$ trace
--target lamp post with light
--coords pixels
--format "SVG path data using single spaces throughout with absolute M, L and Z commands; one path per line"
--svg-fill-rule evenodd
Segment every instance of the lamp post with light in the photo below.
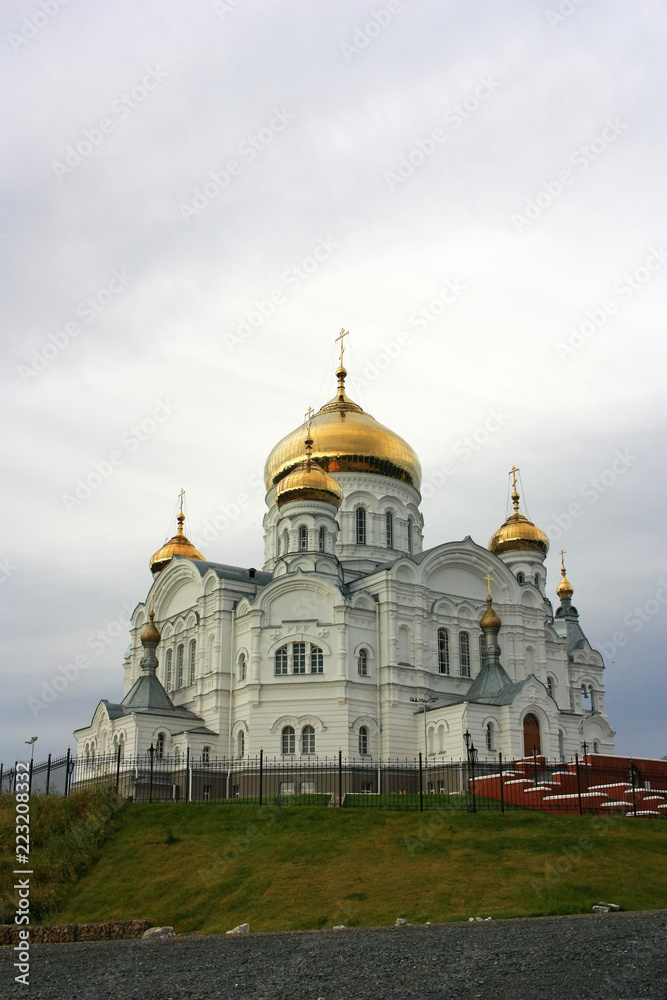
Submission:
M 34 753 L 34 745 L 38 738 L 37 736 L 33 736 L 30 740 L 24 741 L 26 744 L 31 746 L 31 754 L 29 776 L 29 793 L 31 792 L 33 771 Z
M 436 697 L 418 698 L 420 697 L 410 697 L 410 701 L 414 703 L 418 703 L 422 705 L 422 710 L 424 718 L 424 766 L 426 782 L 426 788 L 428 794 L 428 755 L 427 734 L 426 711 L 426 706 L 440 700 Z
M 476 813 L 476 804 L 475 781 L 474 770 L 478 755 L 478 751 L 475 747 L 471 735 L 467 729 L 464 735 L 469 768 L 470 781 L 472 788 L 472 811 Z

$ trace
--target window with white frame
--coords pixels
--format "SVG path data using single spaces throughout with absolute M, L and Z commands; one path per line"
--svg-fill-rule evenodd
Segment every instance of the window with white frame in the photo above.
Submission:
M 195 682 L 196 672 L 196 640 L 192 640 L 190 644 L 189 653 L 189 683 L 192 684 Z
M 359 650 L 358 657 L 358 674 L 361 676 L 368 676 L 368 654 L 367 649 L 363 648 Z
M 409 520 L 407 526 L 407 537 L 408 553 L 411 554 L 413 553 L 413 543 L 414 545 L 413 536 L 413 524 L 412 520 Z
M 238 673 L 239 680 L 241 681 L 246 679 L 246 672 L 247 668 L 246 663 L 246 657 L 244 653 L 241 653 L 239 658 Z
M 170 691 L 172 687 L 172 672 L 173 652 L 171 648 L 166 651 L 165 683 L 166 691 Z
M 471 677 L 470 666 L 470 637 L 468 632 L 464 631 L 459 633 L 459 668 L 460 676 L 467 677 Z
M 311 673 L 323 673 L 323 652 L 321 648 L 311 643 L 310 648 L 310 669 Z
M 368 755 L 368 730 L 366 726 L 361 726 L 359 729 L 359 753 L 361 756 Z
M 385 537 L 386 547 L 389 549 L 393 549 L 394 545 L 394 538 L 393 515 L 391 511 L 387 511 L 385 514 Z
M 182 688 L 184 684 L 184 644 L 179 644 L 177 648 L 177 669 L 176 688 Z
M 243 758 L 245 754 L 245 734 L 243 729 L 238 731 L 237 740 L 237 754 L 238 758 Z
M 281 647 L 276 651 L 274 659 L 275 661 L 275 675 L 286 675 L 288 672 L 288 648 L 286 645 Z
M 494 728 L 493 723 L 489 721 L 486 727 L 485 737 L 486 743 L 486 748 L 488 751 L 492 751 L 495 749 Z
M 302 754 L 315 754 L 315 731 L 312 725 L 307 725 L 303 727 L 301 736 L 302 748 Z
M 325 552 L 326 544 L 326 533 L 324 527 L 320 527 L 318 531 L 318 552 Z
M 295 729 L 290 725 L 283 727 L 281 735 L 281 753 L 284 755 L 293 755 L 295 752 Z
M 366 545 L 366 510 L 362 507 L 357 507 L 355 513 L 355 540 L 357 545 Z
M 299 551 L 308 551 L 308 530 L 306 526 L 300 526 L 298 534 L 298 543 Z
M 202 755 L 201 759 L 203 764 L 209 764 L 210 760 L 210 746 L 204 746 L 202 749 Z
M 438 663 L 439 673 L 444 674 L 450 674 L 449 638 L 449 632 L 445 627 L 438 629 Z
M 554 696 L 554 685 L 553 678 L 548 674 L 546 684 L 548 694 L 553 700 Z
M 166 738 L 164 733 L 160 732 L 157 736 L 155 746 L 155 755 L 157 759 L 162 759 L 164 755 L 165 746 Z
M 294 642 L 292 645 L 292 656 L 293 674 L 306 674 L 306 646 L 305 642 Z

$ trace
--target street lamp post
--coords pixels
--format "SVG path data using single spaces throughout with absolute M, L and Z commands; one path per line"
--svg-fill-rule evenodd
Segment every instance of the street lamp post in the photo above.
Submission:
M 475 747 L 471 735 L 467 729 L 464 735 L 464 739 L 466 747 L 469 770 L 470 780 L 472 788 L 472 811 L 476 813 L 476 802 L 475 779 L 474 771 L 476 762 L 478 757 L 478 751 Z
M 33 736 L 30 740 L 24 742 L 31 747 L 31 754 L 29 776 L 29 793 L 31 792 L 33 771 L 34 751 L 34 745 L 38 738 L 37 736 Z
M 426 711 L 426 705 L 439 701 L 439 698 L 435 697 L 421 698 L 415 697 L 411 697 L 410 702 L 422 704 L 422 711 L 424 718 L 424 769 L 425 773 L 427 794 L 428 794 L 428 755 L 427 734 Z

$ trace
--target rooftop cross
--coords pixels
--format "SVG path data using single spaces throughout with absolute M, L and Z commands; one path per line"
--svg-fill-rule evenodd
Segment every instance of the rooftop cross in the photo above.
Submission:
M 509 473 L 513 476 L 513 490 L 516 491 L 516 474 L 519 470 L 519 468 L 515 466 L 513 466 Z
M 343 367 L 344 341 L 344 337 L 349 335 L 349 331 L 346 331 L 342 328 L 339 335 L 336 339 L 336 342 L 340 341 L 341 342 L 339 359 L 340 363 L 340 367 Z
M 488 596 L 491 597 L 491 592 L 490 583 L 493 582 L 493 579 L 488 572 L 484 578 L 487 583 Z
M 182 487 L 179 494 L 180 508 L 179 512 L 183 514 L 183 506 L 185 491 Z
M 560 550 L 561 560 L 561 567 L 563 574 L 565 573 L 565 569 L 564 560 L 565 550 Z

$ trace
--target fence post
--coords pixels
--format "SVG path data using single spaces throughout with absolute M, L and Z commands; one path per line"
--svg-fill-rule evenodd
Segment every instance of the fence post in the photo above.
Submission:
M 4 766 L 2 762 L 0 762 L 0 795 L 4 794 L 3 793 L 3 766 Z
M 476 797 L 475 774 L 475 763 L 476 753 L 471 753 L 471 773 L 472 795 L 472 812 L 476 814 Z
M 153 775 L 154 757 L 154 747 L 152 742 L 149 749 L 150 763 L 149 793 L 149 803 L 152 803 Z
M 420 807 L 420 811 L 423 812 L 423 781 L 422 758 L 422 754 L 420 750 L 419 755 L 419 789 Z
M 499 760 L 500 791 L 501 812 L 504 813 L 504 796 L 503 773 L 503 769 L 502 752 L 499 752 L 498 756 Z
M 631 758 L 630 765 L 630 775 L 632 784 L 633 812 L 636 819 L 637 813 L 636 790 L 636 773 L 632 759 Z
M 535 745 L 533 748 L 534 770 L 534 785 L 536 786 L 538 785 L 537 772 L 537 753 Z
M 343 806 L 342 805 L 342 751 L 343 750 L 339 749 L 338 758 L 338 771 L 339 807 Z
M 69 793 L 70 769 L 71 759 L 71 749 L 69 746 L 67 750 L 66 761 L 66 769 L 65 780 L 64 797 L 67 797 Z
M 47 760 L 47 770 L 46 785 L 45 796 L 49 796 L 50 784 L 51 764 L 52 756 L 49 752 Z
M 186 784 L 185 795 L 185 801 L 190 802 L 191 795 L 190 778 L 190 759 L 191 749 L 188 743 L 186 750 L 186 771 L 185 780 Z
M 121 749 L 120 743 L 119 741 L 116 751 L 116 773 L 115 790 L 118 795 L 119 787 L 120 771 Z
M 259 763 L 259 805 L 262 806 L 263 804 L 263 748 L 260 748 Z
M 580 816 L 583 812 L 582 806 L 581 791 L 580 773 L 579 764 L 579 758 L 578 753 L 575 753 L 575 762 L 577 782 L 577 789 L 579 812 Z

